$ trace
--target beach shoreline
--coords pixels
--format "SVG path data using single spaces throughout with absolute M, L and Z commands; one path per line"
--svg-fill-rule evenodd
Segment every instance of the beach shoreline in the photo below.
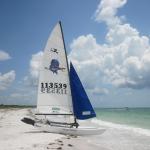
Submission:
M 143 150 L 149 150 L 150 148 L 150 136 L 146 135 L 130 130 L 119 128 L 107 125 L 108 124 L 102 124 L 104 125 L 102 126 L 106 128 L 106 132 L 101 135 L 89 136 L 77 136 L 79 137 L 73 136 L 65 135 L 50 133 L 44 133 L 35 129 L 34 127 L 23 123 L 20 120 L 25 116 L 29 115 L 29 110 L 31 110 L 31 108 L 27 108 L 23 109 L 14 108 L 12 109 L 0 109 L 0 145 L 2 149 L 3 150 L 44 150 L 48 149 L 79 150 L 83 149 L 90 150 Z

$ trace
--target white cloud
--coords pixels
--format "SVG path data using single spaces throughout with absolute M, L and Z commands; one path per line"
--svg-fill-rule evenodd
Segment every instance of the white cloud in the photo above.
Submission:
M 16 75 L 14 70 L 10 71 L 8 73 L 2 74 L 0 72 L 0 92 L 2 90 L 6 90 L 12 83 L 15 79 L 15 77 Z
M 83 82 L 85 87 L 90 90 L 94 89 L 96 93 L 96 91 L 101 91 L 103 84 L 111 84 L 118 87 L 141 88 L 145 88 L 150 87 L 150 78 L 149 80 L 150 72 L 150 48 L 149 37 L 140 35 L 140 32 L 136 29 L 132 27 L 129 23 L 125 23 L 121 20 L 125 16 L 117 16 L 118 9 L 122 7 L 126 4 L 127 0 L 102 0 L 99 5 L 96 11 L 95 16 L 95 20 L 99 22 L 103 21 L 107 26 L 108 31 L 106 35 L 106 43 L 102 44 L 97 43 L 96 38 L 91 34 L 86 35 L 82 35 L 75 39 L 73 41 L 70 46 L 72 50 L 69 55 L 69 59 L 73 62 Z M 39 73 L 40 63 L 43 53 L 40 51 L 32 56 L 30 63 L 30 75 L 25 77 L 24 80 L 27 84 L 33 85 L 37 85 L 37 81 Z
M 22 98 L 24 96 L 22 94 L 18 93 L 14 93 L 10 94 L 10 97 L 13 98 Z
M 95 16 L 95 20 L 99 22 L 103 21 L 107 25 L 108 29 L 106 36 L 106 42 L 102 45 L 97 42 L 95 37 L 91 34 L 86 35 L 82 35 L 77 38 L 72 42 L 71 47 L 72 50 L 69 56 L 70 60 L 72 60 L 76 67 L 82 79 L 88 88 L 92 89 L 93 88 L 98 87 L 103 84 L 107 83 L 111 83 L 111 84 L 119 87 L 142 88 L 150 87 L 150 78 L 149 80 L 150 72 L 150 48 L 149 37 L 140 35 L 139 31 L 131 26 L 129 23 L 123 23 L 122 18 L 117 15 L 118 8 L 122 7 L 126 4 L 127 0 L 102 0 L 99 5 L 96 11 Z
M 24 85 L 36 86 L 38 85 L 38 81 L 40 66 L 41 68 L 41 61 L 43 54 L 43 52 L 41 51 L 38 52 L 32 55 L 32 57 L 30 61 L 29 75 L 25 76 L 23 80 L 23 82 L 26 84 Z
M 41 65 L 41 61 L 43 53 L 42 51 L 41 51 L 37 53 L 32 55 L 32 59 L 30 61 L 30 73 L 33 78 L 37 78 L 39 75 L 39 70 Z
M 36 98 L 35 98 L 36 96 L 35 91 L 33 94 L 33 89 L 27 88 L 29 89 L 25 89 L 25 87 L 21 86 L 21 90 L 22 90 L 21 92 L 19 88 L 19 90 L 15 90 L 6 94 L 5 92 L 3 95 L 3 92 L 0 96 L 0 100 L 1 104 L 11 104 L 26 105 L 35 105 L 36 103 Z
M 96 21 L 101 22 L 101 21 L 105 21 L 108 26 L 110 26 L 108 25 L 112 26 L 119 23 L 120 25 L 121 21 L 122 17 L 123 19 L 122 15 L 121 17 L 116 16 L 118 9 L 119 8 L 123 7 L 126 4 L 127 0 L 101 0 L 100 4 L 99 4 L 97 9 L 95 13 L 95 17 Z
M 14 92 L 16 93 L 12 93 L 8 96 L 10 100 L 11 99 L 16 99 L 14 100 L 19 99 L 21 98 L 21 100 L 24 99 L 30 98 L 30 94 L 24 93 L 20 93 Z
M 0 71 L 0 91 L 5 90 L 10 86 L 15 79 L 15 77 L 16 75 L 14 70 L 9 71 L 8 73 L 2 74 Z M 7 52 L 0 50 L 0 51 L 0 61 L 4 61 L 12 58 L 10 56 Z
M 0 50 L 0 61 L 2 61 L 7 60 L 11 58 L 9 54 L 4 51 Z
M 96 88 L 88 90 L 91 94 L 98 95 L 107 95 L 109 93 L 108 89 L 104 88 Z

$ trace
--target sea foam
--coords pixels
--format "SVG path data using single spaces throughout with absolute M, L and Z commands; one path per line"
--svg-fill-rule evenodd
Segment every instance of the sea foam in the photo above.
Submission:
M 150 130 L 148 129 L 146 129 L 135 127 L 130 126 L 122 124 L 118 124 L 110 122 L 99 120 L 101 119 L 92 119 L 91 122 L 96 123 L 96 124 L 110 128 L 112 128 L 122 130 L 126 130 L 140 134 L 147 135 L 145 136 L 150 136 Z

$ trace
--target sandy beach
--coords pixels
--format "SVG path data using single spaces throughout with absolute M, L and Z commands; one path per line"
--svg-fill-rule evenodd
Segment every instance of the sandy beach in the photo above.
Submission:
M 29 109 L 0 109 L 0 150 L 44 150 L 48 149 L 79 150 L 83 149 L 90 150 L 150 150 L 150 137 L 149 130 L 142 130 L 146 132 L 137 132 L 141 129 L 134 130 L 125 128 L 120 128 L 122 127 L 117 128 L 117 126 L 102 122 L 102 125 L 106 128 L 106 132 L 101 135 L 91 136 L 77 136 L 79 137 L 64 135 L 49 133 L 44 133 L 37 130 L 32 126 L 25 124 L 20 121 L 20 119 L 29 114 Z

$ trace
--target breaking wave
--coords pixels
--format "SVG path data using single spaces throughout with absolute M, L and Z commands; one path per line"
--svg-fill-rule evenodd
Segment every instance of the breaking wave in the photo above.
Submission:
M 97 124 L 101 126 L 104 126 L 110 128 L 121 130 L 125 130 L 140 134 L 147 135 L 145 136 L 150 136 L 150 130 L 149 129 L 145 129 L 136 127 L 129 126 L 127 125 L 114 123 L 106 121 L 104 121 L 97 119 L 92 119 L 91 122 Z

